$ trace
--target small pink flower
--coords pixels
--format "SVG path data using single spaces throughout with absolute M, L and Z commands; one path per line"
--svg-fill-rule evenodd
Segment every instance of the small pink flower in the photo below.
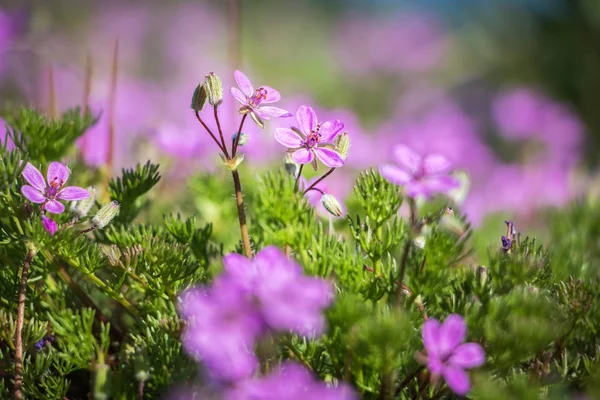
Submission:
M 52 237 L 56 232 L 57 230 L 57 225 L 55 221 L 43 215 L 42 218 L 42 222 L 45 229 Z
M 281 97 L 279 92 L 271 87 L 267 86 L 261 86 L 255 90 L 251 82 L 244 73 L 238 70 L 234 71 L 234 77 L 240 89 L 233 87 L 230 89 L 231 93 L 238 102 L 242 104 L 239 112 L 243 114 L 250 113 L 256 121 L 256 116 L 263 120 L 268 120 L 272 117 L 289 117 L 292 115 L 287 111 L 276 107 L 262 105 L 278 102 Z
M 310 106 L 302 105 L 297 111 L 296 116 L 299 128 L 277 128 L 275 131 L 275 137 L 278 142 L 289 148 L 295 162 L 302 164 L 312 163 L 316 171 L 316 160 L 317 158 L 327 166 L 333 168 L 341 167 L 344 163 L 344 159 L 337 151 L 333 150 L 333 141 L 343 128 L 344 124 L 339 120 L 327 121 L 320 124 L 314 111 Z
M 433 377 L 437 378 L 441 375 L 453 392 L 461 396 L 466 395 L 470 389 L 470 380 L 465 370 L 481 366 L 485 361 L 485 354 L 483 349 L 478 343 L 465 343 L 467 328 L 463 318 L 456 314 L 450 314 L 441 326 L 437 319 L 431 318 L 426 321 L 422 328 L 422 339 L 427 353 L 426 364 Z
M 47 175 L 47 184 L 39 170 L 30 163 L 27 164 L 22 173 L 23 176 L 30 185 L 23 185 L 21 189 L 22 194 L 32 203 L 42 203 L 42 210 L 52 213 L 59 214 L 63 212 L 66 207 L 57 200 L 64 200 L 68 201 L 83 200 L 89 196 L 89 192 L 82 188 L 74 186 L 63 187 L 69 177 L 70 173 L 69 169 L 64 165 L 58 162 L 51 162 L 48 168 Z
M 426 198 L 430 198 L 437 193 L 445 193 L 458 187 L 460 183 L 457 179 L 447 174 L 451 165 L 448 159 L 439 154 L 431 154 L 423 157 L 416 153 L 405 145 L 397 145 L 394 149 L 394 157 L 398 166 L 391 164 L 384 164 L 379 167 L 379 172 L 385 179 L 394 184 L 405 187 L 407 196 L 413 198 L 420 196 Z

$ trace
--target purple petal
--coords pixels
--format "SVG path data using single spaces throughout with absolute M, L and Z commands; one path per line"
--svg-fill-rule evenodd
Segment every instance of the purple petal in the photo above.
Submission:
M 235 253 L 230 253 L 223 258 L 223 261 L 225 270 L 229 274 L 236 280 L 240 280 L 242 284 L 247 283 L 251 284 L 252 283 L 250 278 L 255 275 L 253 270 L 252 261 L 245 257 L 239 254 Z
M 234 77 L 238 86 L 246 97 L 250 97 L 253 95 L 254 91 L 251 81 L 249 80 L 245 74 L 238 70 L 237 69 L 234 73 Z
M 303 141 L 301 137 L 296 133 L 292 130 L 287 128 L 277 128 L 274 135 L 276 140 L 283 145 L 290 148 L 297 148 L 303 146 Z
M 433 318 L 429 318 L 422 326 L 422 338 L 424 346 L 429 356 L 438 354 L 439 340 L 439 333 L 440 325 L 439 321 Z
M 317 157 L 322 163 L 331 168 L 336 168 L 340 167 L 344 165 L 344 160 L 339 153 L 334 150 L 328 148 L 322 147 L 315 147 L 314 151 Z
M 321 136 L 320 142 L 326 143 L 327 142 L 331 142 L 340 131 L 344 128 L 344 124 L 339 120 L 334 120 L 332 121 L 327 121 L 321 124 L 319 132 Z
M 427 361 L 427 368 L 430 372 L 431 374 L 436 375 L 441 375 L 444 367 L 444 365 L 440 359 L 437 355 L 432 353 L 433 354 L 428 354 Z
M 460 182 L 455 178 L 451 176 L 447 175 L 445 176 L 438 176 L 426 177 L 421 180 L 424 188 L 430 193 L 445 193 L 460 186 Z
M 396 161 L 400 166 L 406 168 L 410 172 L 414 174 L 420 171 L 422 160 L 421 156 L 416 153 L 411 149 L 404 145 L 398 145 L 394 147 L 393 154 Z
M 470 388 L 470 383 L 469 378 L 467 374 L 463 369 L 457 367 L 447 366 L 443 368 L 442 374 L 446 382 L 452 391 L 456 394 L 460 396 L 464 396 L 469 392 Z
M 266 98 L 261 102 L 264 103 L 271 103 L 279 101 L 281 98 L 281 96 L 279 92 L 273 88 L 268 86 L 262 86 L 262 88 L 266 90 L 267 94 Z
M 317 117 L 314 111 L 310 106 L 303 105 L 299 107 L 299 108 L 296 114 L 297 121 L 299 125 L 300 130 L 307 135 L 316 130 L 317 124 Z
M 382 164 L 378 169 L 381 176 L 390 182 L 397 185 L 404 185 L 412 180 L 412 176 L 407 172 L 401 169 L 394 165 L 390 164 Z
M 57 230 L 57 225 L 55 221 L 43 215 L 42 218 L 42 222 L 45 229 L 52 237 L 56 232 Z
M 44 209 L 50 213 L 59 214 L 63 212 L 65 208 L 63 204 L 55 200 L 50 200 L 44 205 Z
M 90 194 L 87 190 L 79 187 L 74 186 L 70 186 L 64 188 L 58 193 L 57 198 L 63 200 L 71 201 L 78 200 L 82 200 L 88 198 Z
M 423 167 L 425 174 L 431 175 L 432 174 L 439 174 L 448 171 L 452 163 L 445 157 L 439 154 L 432 154 L 427 156 L 423 160 Z
M 40 171 L 36 168 L 30 163 L 28 162 L 22 172 L 23 176 L 30 185 L 37 189 L 41 192 L 43 192 L 47 186 L 44 178 Z
M 30 201 L 34 203 L 40 203 L 45 202 L 46 198 L 43 193 L 40 192 L 40 191 L 33 187 L 28 185 L 23 185 L 21 189 L 21 193 Z
M 450 354 L 458 345 L 465 341 L 467 328 L 463 318 L 457 314 L 450 314 L 445 320 L 441 326 L 439 332 L 439 355 L 443 358 Z
M 451 357 L 449 358 L 448 363 L 455 366 L 466 369 L 478 367 L 484 364 L 485 360 L 485 353 L 483 349 L 479 344 L 475 343 L 465 343 L 458 346 L 454 351 Z
M 430 188 L 421 181 L 417 180 L 409 181 L 405 186 L 405 195 L 412 198 L 422 197 L 426 199 L 431 199 L 431 193 Z
M 60 187 L 62 187 L 69 177 L 70 173 L 69 169 L 64 165 L 58 162 L 53 162 L 48 166 L 47 177 L 48 185 L 52 185 L 52 181 Z
M 229 89 L 231 93 L 236 100 L 243 105 L 247 105 L 248 101 L 248 98 L 238 89 L 233 87 Z
M 305 148 L 303 148 L 294 152 L 292 155 L 293 160 L 298 163 L 303 164 L 307 164 L 312 162 L 314 158 L 314 152 Z
M 279 118 L 282 117 L 287 117 L 291 116 L 291 113 L 290 113 L 286 110 L 276 107 L 268 106 L 261 106 L 263 107 L 258 107 L 259 110 L 264 113 L 270 116 Z

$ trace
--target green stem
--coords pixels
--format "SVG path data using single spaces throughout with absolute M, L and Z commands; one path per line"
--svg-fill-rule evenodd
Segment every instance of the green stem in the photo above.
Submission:
M 236 202 L 238 213 L 239 222 L 244 252 L 247 258 L 252 258 L 252 251 L 250 243 L 245 211 L 244 209 L 243 196 L 239 174 L 240 173 L 236 169 L 232 171 L 232 175 L 234 183 Z

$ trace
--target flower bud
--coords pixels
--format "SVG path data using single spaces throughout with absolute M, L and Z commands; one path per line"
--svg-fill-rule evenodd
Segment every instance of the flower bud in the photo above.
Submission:
M 284 165 L 286 172 L 296 178 L 299 172 L 299 164 L 294 161 L 292 156 L 290 153 L 286 153 L 284 160 Z
M 57 225 L 55 221 L 43 215 L 42 218 L 42 223 L 44 227 L 44 229 L 48 232 L 50 236 L 52 236 L 56 233 L 57 229 Z
M 196 88 L 193 94 L 191 105 L 191 109 L 198 111 L 202 111 L 203 108 L 207 100 L 208 96 L 206 88 L 204 83 L 200 83 Z
M 108 225 L 119 213 L 120 207 L 117 201 L 112 201 L 112 202 L 105 204 L 95 215 L 92 220 L 93 225 L 97 227 L 95 228 L 101 229 Z
M 88 187 L 87 189 L 90 194 L 87 198 L 76 202 L 72 202 L 72 210 L 78 218 L 82 218 L 86 216 L 95 203 L 96 195 L 96 191 L 94 187 Z
M 340 135 L 337 136 L 335 143 L 335 147 L 337 151 L 341 156 L 344 160 L 346 159 L 350 145 L 350 141 L 348 133 L 345 132 Z
M 221 104 L 223 100 L 223 89 L 222 84 L 220 78 L 212 72 L 205 77 L 204 87 L 205 86 L 208 98 L 208 102 L 213 106 L 217 106 Z
M 340 204 L 334 196 L 327 194 L 326 194 L 321 197 L 321 202 L 325 209 L 331 214 L 337 217 L 340 217 L 344 215 L 344 213 L 342 209 Z
M 238 135 L 239 134 L 240 136 L 238 144 L 238 146 L 243 146 L 246 144 L 247 144 L 249 136 L 246 134 L 242 133 L 237 133 L 232 136 L 232 141 L 235 141 Z

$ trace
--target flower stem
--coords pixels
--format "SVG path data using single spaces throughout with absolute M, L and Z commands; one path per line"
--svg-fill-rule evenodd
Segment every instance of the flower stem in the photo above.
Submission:
M 220 137 L 223 150 L 227 159 L 231 159 L 228 153 L 221 126 L 220 121 L 218 114 L 218 106 L 214 106 L 213 108 L 214 112 L 214 116 L 217 126 Z
M 244 114 L 241 120 L 238 130 L 236 134 L 236 138 L 232 146 L 232 157 L 235 157 L 237 153 L 237 149 L 239 144 L 242 128 L 248 115 L 249 114 Z
M 23 398 L 22 389 L 23 379 L 22 375 L 23 367 L 23 345 L 22 332 L 24 323 L 25 303 L 26 297 L 27 283 L 30 265 L 35 253 L 34 249 L 29 249 L 24 262 L 21 277 L 21 282 L 19 294 L 19 298 L 16 329 L 15 336 L 15 371 L 14 394 L 15 399 L 19 400 Z
M 400 262 L 400 266 L 397 280 L 396 281 L 397 285 L 396 294 L 396 304 L 400 306 L 403 304 L 403 295 L 402 286 L 405 275 L 408 258 L 412 241 L 412 232 L 416 223 L 416 205 L 413 199 L 408 198 L 408 202 L 410 209 L 410 222 L 408 236 L 405 243 L 402 255 Z
M 331 168 L 331 169 L 318 179 L 302 193 L 305 194 L 310 190 L 316 186 L 316 185 L 322 181 L 328 176 L 335 170 L 335 168 Z
M 296 191 L 298 190 L 299 180 L 302 175 L 302 171 L 304 166 L 304 164 L 300 164 L 299 170 L 297 175 L 295 179 L 295 182 L 294 191 Z
M 226 152 L 226 148 L 225 150 L 222 145 L 221 145 L 216 137 L 211 130 L 202 119 L 200 116 L 198 111 L 195 111 L 195 115 L 197 119 L 209 134 L 215 142 L 221 151 L 225 156 Z
M 243 245 L 244 253 L 248 258 L 252 258 L 252 252 L 249 237 L 243 200 L 243 195 L 240 180 L 239 173 L 237 169 L 232 171 L 232 175 L 234 183 L 235 193 L 241 234 Z

